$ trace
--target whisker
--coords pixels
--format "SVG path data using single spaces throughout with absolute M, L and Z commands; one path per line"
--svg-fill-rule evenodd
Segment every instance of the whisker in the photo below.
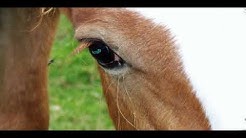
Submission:
M 122 79 L 123 77 L 123 86 L 128 98 L 129 98 L 130 101 L 132 105 L 134 105 L 130 96 L 127 89 L 126 88 L 124 81 L 125 78 L 123 74 Z
M 120 113 L 118 102 L 118 89 L 119 81 L 119 77 L 117 80 L 117 90 L 116 88 L 117 95 L 116 100 L 118 111 L 118 129 L 120 129 L 120 118 L 119 111 Z
M 117 95 L 116 102 L 118 110 L 118 114 L 119 112 L 123 118 L 133 127 L 136 129 L 134 125 L 125 117 L 121 111 L 120 107 L 119 106 L 118 98 L 119 96 L 118 97 L 119 93 L 119 81 L 120 77 L 118 77 L 117 90 Z M 119 123 L 118 124 L 119 126 Z
M 114 82 L 112 80 L 105 91 L 105 95 L 107 95 L 108 91 L 108 90 L 110 87 Z
M 41 8 L 41 12 L 40 10 L 41 14 L 40 15 L 39 14 L 40 18 L 37 23 L 29 32 L 32 32 L 33 31 L 42 23 L 43 17 L 44 16 L 49 13 L 51 13 L 49 12 L 53 10 L 54 12 L 54 8 L 49 8 L 47 11 L 46 8 Z
M 125 75 L 122 75 L 123 82 L 122 80 L 123 84 L 123 86 L 128 98 L 129 98 L 130 101 L 133 107 L 134 108 L 135 108 L 134 105 L 134 104 L 129 94 L 127 89 L 126 88 L 124 80 L 125 80 Z M 135 121 L 135 113 L 133 109 L 133 120 L 134 120 L 133 123 L 134 128 L 138 130 L 135 124 L 136 124 Z
M 119 113 L 120 113 L 122 117 L 123 115 L 120 109 L 119 104 L 119 79 L 120 79 L 118 76 L 117 81 L 117 91 L 116 89 L 117 95 L 116 100 L 118 111 L 118 122 L 119 120 L 118 125 L 118 129 L 120 129 L 120 117 Z M 124 118 L 124 117 L 123 116 L 123 118 Z

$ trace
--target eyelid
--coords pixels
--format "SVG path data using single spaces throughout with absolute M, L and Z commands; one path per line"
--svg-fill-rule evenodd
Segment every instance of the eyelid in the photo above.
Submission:
M 93 44 L 93 42 L 98 41 L 104 43 L 109 47 L 110 47 L 110 49 L 114 51 L 114 52 L 118 54 L 119 47 L 109 44 L 101 39 L 99 38 L 78 38 L 77 40 L 81 43 L 88 43 L 90 47 L 90 44 Z
M 105 42 L 98 38 L 78 38 L 77 40 L 80 42 L 89 42 L 94 43 L 92 42 L 98 41 Z

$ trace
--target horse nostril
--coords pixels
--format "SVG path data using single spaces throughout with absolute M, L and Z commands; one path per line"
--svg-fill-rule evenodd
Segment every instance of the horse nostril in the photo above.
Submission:
M 126 62 L 120 57 L 112 50 L 102 41 L 96 40 L 97 41 L 93 41 L 91 45 L 89 46 L 89 50 L 91 54 L 97 61 L 102 67 L 110 69 L 121 67 Z

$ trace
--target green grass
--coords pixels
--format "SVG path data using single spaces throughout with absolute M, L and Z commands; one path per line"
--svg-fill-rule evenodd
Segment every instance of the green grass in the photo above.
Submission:
M 110 118 L 108 112 L 105 100 L 103 96 L 99 74 L 94 60 L 88 51 L 86 50 L 77 55 L 73 56 L 70 55 L 74 48 L 78 46 L 78 44 L 74 38 L 74 31 L 71 24 L 63 14 L 60 19 L 59 25 L 57 29 L 56 38 L 53 45 L 51 54 L 50 59 L 54 59 L 54 63 L 49 65 L 49 90 L 50 112 L 50 130 L 110 130 L 114 129 Z

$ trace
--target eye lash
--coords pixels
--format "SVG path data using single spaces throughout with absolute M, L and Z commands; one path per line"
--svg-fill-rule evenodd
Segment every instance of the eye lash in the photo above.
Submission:
M 88 46 L 91 46 L 89 45 L 93 44 L 93 42 L 97 41 L 104 42 L 100 39 L 96 38 L 80 38 L 82 39 L 77 39 L 78 42 L 81 43 L 80 46 L 76 47 L 72 52 L 71 55 L 75 55 L 79 53 L 85 48 Z
M 111 47 L 109 48 L 111 49 L 115 52 L 119 50 L 119 47 L 113 45 L 109 45 L 102 40 L 103 39 L 97 38 L 82 38 L 77 40 L 81 43 L 90 43 L 97 42 L 101 42 Z

